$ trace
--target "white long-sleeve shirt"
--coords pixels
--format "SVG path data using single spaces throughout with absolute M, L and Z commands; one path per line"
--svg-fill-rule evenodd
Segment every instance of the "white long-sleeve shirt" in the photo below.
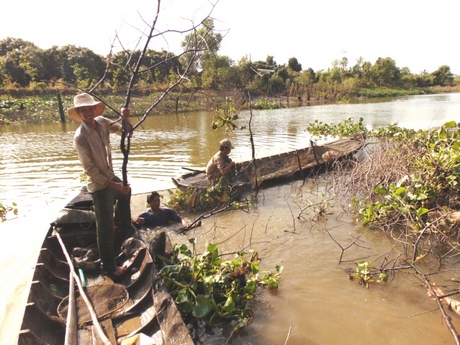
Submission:
M 74 137 L 74 145 L 77 151 L 80 160 L 83 166 L 84 171 L 88 175 L 87 184 L 88 191 L 91 193 L 106 187 L 105 183 L 107 179 L 111 179 L 114 175 L 112 161 L 110 138 L 110 133 L 114 133 L 121 134 L 122 130 L 122 126 L 115 123 L 111 125 L 112 121 L 102 116 L 98 116 L 94 120 L 99 131 L 94 130 L 91 126 L 83 121 L 80 126 L 76 131 Z

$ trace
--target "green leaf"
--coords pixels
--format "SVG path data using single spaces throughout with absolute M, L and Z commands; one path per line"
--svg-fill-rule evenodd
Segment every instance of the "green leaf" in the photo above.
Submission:
M 445 122 L 444 127 L 449 128 L 455 128 L 457 125 L 455 121 L 450 121 L 446 123 Z
M 362 260 L 358 262 L 358 266 L 361 267 L 366 267 L 371 265 L 371 262 L 367 262 L 367 261 Z
M 279 286 L 277 281 L 276 281 L 273 280 L 269 282 L 268 287 L 272 289 L 278 289 L 278 285 Z
M 447 133 L 444 127 L 441 127 L 440 131 L 439 132 L 439 138 L 442 139 L 447 139 Z
M 256 274 L 258 273 L 260 269 L 258 264 L 254 262 L 251 262 L 251 270 L 252 274 Z
M 457 150 L 459 150 L 460 148 L 460 141 L 458 140 L 457 140 L 453 142 L 452 145 L 452 149 Z
M 379 281 L 387 282 L 389 277 L 389 275 L 387 273 L 383 272 L 379 274 Z
M 417 215 L 420 216 L 421 216 L 429 212 L 430 211 L 426 208 L 419 208 L 417 211 Z
M 245 293 L 253 294 L 255 291 L 257 287 L 257 285 L 255 281 L 251 280 L 252 281 L 248 281 L 243 290 L 244 290 Z
M 223 310 L 230 314 L 231 313 L 234 311 L 235 307 L 235 305 L 232 296 L 229 296 L 226 301 L 223 307 Z
M 204 276 L 202 277 L 203 283 L 207 284 L 211 284 L 214 281 L 215 277 L 211 275 L 207 276 Z
M 388 192 L 388 190 L 384 187 L 380 186 L 376 186 L 374 189 L 374 192 L 382 196 L 386 195 Z
M 185 301 L 190 301 L 189 296 L 186 289 L 182 289 L 178 291 L 178 294 L 176 300 L 177 303 L 181 303 Z
M 216 244 L 212 244 L 212 243 L 208 245 L 207 249 L 209 252 L 214 254 L 214 252 L 217 256 L 218 252 L 218 245 Z
M 404 187 L 398 187 L 395 192 L 396 195 L 400 195 L 404 194 L 404 193 L 406 190 L 406 188 Z
M 415 262 L 413 263 L 415 263 L 424 258 L 428 255 L 426 254 L 421 254 L 417 256 Z
M 179 248 L 180 253 L 188 257 L 192 257 L 192 254 L 190 249 L 184 244 L 182 244 Z
M 194 304 L 193 308 L 192 315 L 198 318 L 202 318 L 206 316 L 212 309 L 212 304 L 208 297 L 207 297 L 203 295 L 198 295 L 197 294 L 195 306 Z
M 188 294 L 186 289 L 181 289 L 178 293 L 177 297 L 175 301 L 178 307 L 182 312 L 187 313 L 191 312 L 193 308 L 193 301 Z
M 170 273 L 177 273 L 179 270 L 179 266 L 177 265 L 168 265 L 161 268 L 162 269 L 158 272 L 162 275 L 164 275 Z

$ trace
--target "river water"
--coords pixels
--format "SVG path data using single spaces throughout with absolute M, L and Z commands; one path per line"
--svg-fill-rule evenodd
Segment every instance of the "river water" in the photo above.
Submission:
M 423 284 L 414 276 L 400 272 L 391 283 L 373 285 L 367 290 L 349 279 L 345 270 L 356 267 L 355 262 L 364 257 L 369 262 L 388 250 L 391 243 L 379 234 L 367 232 L 360 239 L 361 243 L 344 252 L 348 263 L 337 264 L 342 251 L 337 242 L 344 248 L 365 229 L 343 212 L 343 205 L 330 200 L 329 213 L 324 220 L 316 221 L 307 215 L 300 219 L 295 218 L 304 206 L 324 199 L 323 193 L 330 181 L 325 177 L 276 186 L 259 193 L 257 205 L 248 213 L 237 211 L 219 214 L 204 221 L 202 227 L 187 236 L 173 236 L 173 242 L 185 243 L 190 236 L 197 237 L 200 250 L 208 243 L 220 243 L 220 252 L 255 249 L 262 259 L 262 269 L 274 271 L 276 264 L 284 266 L 279 291 L 259 291 L 256 303 L 256 316 L 245 332 L 235 337 L 233 344 L 322 344 L 450 344 L 454 342 L 438 311 L 426 312 L 435 307 L 435 303 L 427 298 Z M 16 125 L 0 128 L 0 203 L 18 203 L 18 216 L 10 213 L 9 220 L 0 224 L 0 230 L 8 240 L 1 244 L 2 259 L 1 266 L 2 287 L 0 291 L 0 344 L 11 344 L 18 330 L 33 266 L 44 234 L 56 211 L 74 196 L 80 185 L 81 167 L 72 145 L 73 134 L 78 124 L 70 122 L 66 124 Z M 227 133 L 222 129 L 215 131 L 210 129 L 214 113 L 198 113 L 151 116 L 137 129 L 132 139 L 127 178 L 133 189 L 133 214 L 142 211 L 145 206 L 142 193 L 159 189 L 166 198 L 166 189 L 174 188 L 170 178 L 185 172 L 183 168 L 202 169 L 208 160 L 218 149 L 218 141 L 228 136 L 236 148 L 230 155 L 235 160 L 245 160 L 251 157 L 248 128 L 250 112 L 241 113 L 237 124 L 246 128 Z M 357 122 L 361 116 L 369 129 L 396 123 L 402 127 L 425 129 L 440 125 L 451 120 L 460 121 L 460 94 L 445 94 L 407 97 L 392 99 L 364 101 L 354 104 L 334 104 L 265 111 L 253 111 L 252 125 L 257 157 L 309 146 L 310 138 L 319 143 L 323 141 L 312 137 L 305 129 L 309 123 L 316 120 L 333 125 L 351 117 Z M 121 169 L 122 156 L 118 147 L 118 139 L 115 135 L 112 139 L 116 171 Z M 211 342 L 220 343 L 217 335 Z

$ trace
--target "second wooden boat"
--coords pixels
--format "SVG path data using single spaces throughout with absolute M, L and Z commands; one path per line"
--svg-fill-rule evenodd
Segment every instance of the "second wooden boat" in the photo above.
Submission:
M 316 145 L 311 141 L 309 147 L 269 156 L 239 163 L 231 178 L 231 184 L 234 189 L 244 187 L 252 189 L 260 188 L 272 182 L 291 179 L 302 174 L 311 169 L 324 166 L 334 161 L 346 158 L 364 146 L 364 137 L 360 134 L 355 134 L 353 137 L 340 139 L 323 145 Z M 211 183 L 206 177 L 205 170 L 197 170 L 172 179 L 173 182 L 178 189 L 184 191 L 189 188 L 198 189 L 203 189 L 211 187 Z

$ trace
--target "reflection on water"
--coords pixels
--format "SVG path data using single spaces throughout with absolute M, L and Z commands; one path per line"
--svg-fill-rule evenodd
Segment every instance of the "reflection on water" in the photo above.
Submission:
M 218 243 L 222 253 L 253 249 L 258 250 L 262 259 L 262 269 L 273 271 L 276 264 L 284 265 L 280 290 L 275 292 L 261 291 L 256 301 L 256 315 L 247 332 L 236 338 L 234 344 L 284 344 L 289 337 L 288 344 L 450 344 L 452 340 L 437 312 L 423 313 L 436 305 L 426 297 L 424 286 L 414 277 L 399 275 L 390 283 L 365 289 L 349 279 L 343 269 L 355 267 L 356 258 L 372 261 L 392 244 L 377 233 L 368 232 L 359 244 L 346 252 L 347 263 L 336 265 L 341 250 L 324 229 L 329 230 L 336 241 L 346 247 L 361 229 L 350 217 L 343 215 L 340 204 L 333 205 L 325 223 L 295 218 L 302 206 L 321 201 L 327 178 L 313 181 L 297 182 L 267 189 L 259 195 L 257 206 L 249 212 L 226 212 L 204 220 L 202 226 L 186 236 L 172 235 L 173 242 L 186 243 L 189 237 L 197 237 L 200 252 L 208 243 Z M 15 275 L 30 273 L 36 251 L 50 218 L 48 209 L 54 204 L 58 209 L 74 195 L 80 185 L 81 167 L 72 145 L 76 123 L 37 126 L 11 126 L 0 129 L 0 202 L 13 201 L 18 203 L 21 217 L 33 210 L 35 215 L 40 212 L 43 221 L 22 222 L 5 231 L 19 234 L 29 241 L 19 243 L 17 235 L 13 246 L 5 242 L 1 250 L 9 257 L 0 269 L 9 275 L 4 277 L 1 294 L 11 301 L 18 297 L 26 298 L 26 293 L 12 285 Z M 247 125 L 249 113 L 243 112 L 238 123 L 247 128 L 229 133 L 210 130 L 213 113 L 197 113 L 151 117 L 134 133 L 128 167 L 128 177 L 135 194 L 173 187 L 170 178 L 183 172 L 183 168 L 202 168 L 217 150 L 219 140 L 228 135 L 236 147 L 232 154 L 234 160 L 247 160 L 251 155 Z M 362 118 L 369 127 L 379 127 L 394 123 L 415 129 L 436 126 L 450 120 L 460 121 L 460 94 L 408 97 L 387 102 L 316 106 L 279 110 L 253 112 L 254 138 L 258 157 L 308 146 L 311 135 L 304 130 L 314 120 L 335 124 L 349 118 Z M 119 171 L 122 162 L 117 136 L 112 138 L 115 167 Z M 16 319 L 9 302 L 8 313 L 0 306 L 0 321 Z M 141 200 L 133 212 L 141 212 L 146 204 Z M 0 329 L 1 336 L 18 326 Z M 18 256 L 16 248 L 26 252 L 27 256 Z M 27 288 L 27 281 L 22 281 L 22 288 Z M 31 224 L 40 224 L 40 228 L 34 228 Z

